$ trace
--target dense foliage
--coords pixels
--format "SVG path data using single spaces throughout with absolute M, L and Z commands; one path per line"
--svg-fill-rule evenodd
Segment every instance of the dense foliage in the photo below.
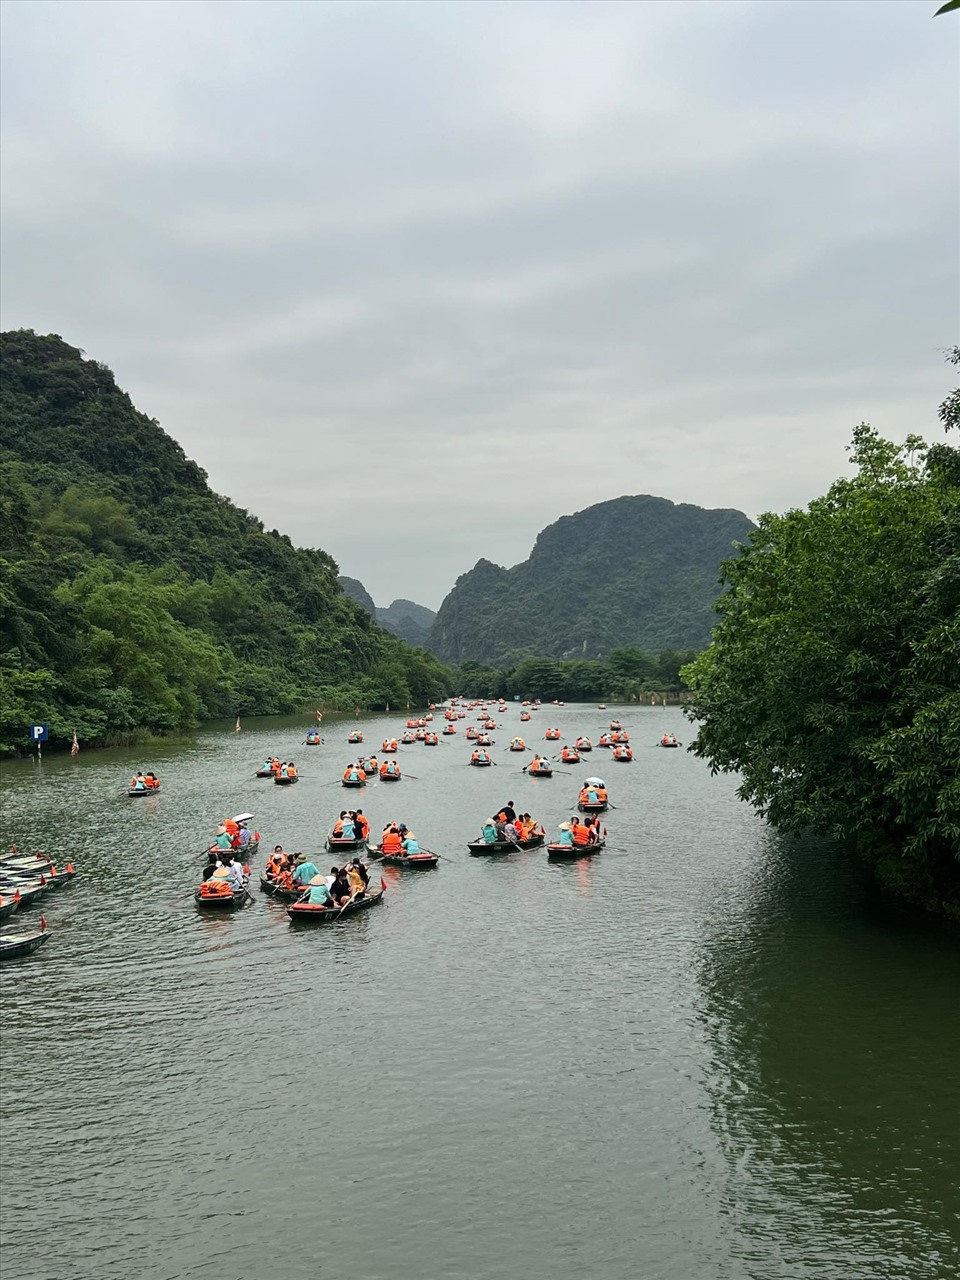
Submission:
M 322 550 L 301 549 L 209 489 L 204 473 L 154 421 L 137 412 L 108 369 L 54 336 L 21 331 L 4 335 L 0 352 L 0 389 L 3 432 L 0 448 L 0 638 L 0 751 L 24 746 L 29 721 L 47 721 L 54 740 L 69 741 L 73 728 L 84 741 L 104 741 L 139 730 L 163 731 L 193 725 L 202 717 L 291 710 L 320 701 L 343 706 L 420 705 L 449 693 L 449 675 L 433 657 L 386 634 L 338 587 L 336 563 Z
M 507 571 L 483 559 L 458 581 L 441 606 L 429 638 L 429 647 L 444 661 L 501 663 L 512 651 L 525 650 L 546 658 L 599 659 L 618 646 L 629 645 L 655 652 L 669 648 L 700 649 L 709 641 L 721 562 L 754 526 L 740 511 L 704 509 L 649 496 L 632 496 L 601 503 L 559 520 L 541 532 L 528 560 Z
M 776 826 L 794 833 L 808 827 L 854 841 L 873 863 L 884 883 L 925 906 L 960 917 L 960 451 L 941 444 L 928 448 L 916 436 L 896 447 L 863 425 L 855 432 L 852 456 L 858 474 L 837 482 L 806 510 L 764 515 L 746 547 L 725 565 L 726 592 L 717 606 L 721 615 L 712 646 L 683 672 L 692 689 L 687 713 L 701 724 L 695 750 L 717 770 L 740 772 L 740 793 Z M 951 426 L 949 400 L 940 416 Z
M 694 650 L 665 650 L 656 657 L 636 648 L 619 648 L 600 660 L 553 660 L 518 654 L 513 661 L 499 669 L 468 660 L 455 670 L 454 681 L 458 690 L 469 696 L 515 698 L 540 698 L 545 701 L 640 700 L 644 694 L 679 692 L 686 688 L 680 676 L 681 669 L 695 658 Z

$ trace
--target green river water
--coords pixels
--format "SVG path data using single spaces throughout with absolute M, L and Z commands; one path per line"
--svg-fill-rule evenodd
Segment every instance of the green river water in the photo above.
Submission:
M 521 728 L 513 705 L 495 735 L 495 769 L 470 769 L 464 735 L 402 750 L 403 783 L 347 792 L 332 784 L 355 752 L 345 742 L 350 721 L 327 718 L 321 748 L 302 747 L 305 720 L 275 718 L 209 727 L 189 746 L 167 746 L 140 760 L 126 748 L 3 766 L 3 840 L 74 858 L 77 881 L 45 898 L 50 943 L 0 974 L 0 1275 L 7 1280 L 957 1280 L 960 1264 L 960 936 L 937 923 L 906 918 L 877 900 L 840 853 L 824 843 L 779 838 L 735 799 L 735 780 L 715 777 L 689 753 L 656 746 L 663 729 L 690 734 L 677 709 L 543 707 Z M 191 901 L 202 850 L 221 817 L 252 810 L 264 839 L 253 881 L 274 844 L 316 852 L 337 811 L 358 794 L 375 830 L 395 816 L 450 860 L 434 871 L 387 870 L 384 903 L 322 929 L 291 928 L 282 904 L 265 898 L 226 919 L 203 916 Z M 544 850 L 495 859 L 470 859 L 465 844 L 508 798 L 556 830 L 588 773 L 606 777 L 613 802 L 606 850 L 583 863 L 548 864 Z M 597 749 L 577 771 L 530 780 L 504 747 L 515 732 L 540 745 L 547 725 L 597 738 L 614 712 L 630 730 L 637 760 L 622 766 Z M 304 778 L 290 789 L 252 778 L 266 752 L 296 759 Z M 141 765 L 162 775 L 160 795 L 131 802 L 121 790 Z M 362 719 L 368 748 L 403 725 L 396 716 Z

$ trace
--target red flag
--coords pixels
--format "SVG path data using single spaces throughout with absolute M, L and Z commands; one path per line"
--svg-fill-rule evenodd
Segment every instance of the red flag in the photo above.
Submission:
M 76 757 L 79 753 L 79 745 L 75 729 L 74 729 L 72 734 L 71 753 L 71 757 Z
M 45 916 L 42 914 L 40 918 L 41 931 L 46 931 L 46 925 Z
M 381 876 L 381 891 L 385 892 L 387 885 L 385 880 Z

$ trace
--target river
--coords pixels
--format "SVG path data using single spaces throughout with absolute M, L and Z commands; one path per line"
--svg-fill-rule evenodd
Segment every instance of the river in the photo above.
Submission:
M 77 882 L 45 898 L 51 940 L 37 955 L 2 966 L 0 1217 L 3 1280 L 885 1280 L 955 1280 L 960 1273 L 960 939 L 953 930 L 890 910 L 830 844 L 777 837 L 691 754 L 656 747 L 662 729 L 691 732 L 676 708 L 543 707 L 522 727 L 512 705 L 495 735 L 495 769 L 470 769 L 462 720 L 456 737 L 402 750 L 400 785 L 369 784 L 361 798 L 375 830 L 397 816 L 448 859 L 435 871 L 386 870 L 383 904 L 324 929 L 291 928 L 282 905 L 266 898 L 226 919 L 200 915 L 191 900 L 202 850 L 221 817 L 251 810 L 264 839 L 254 873 L 275 843 L 314 852 L 349 794 L 337 786 L 353 721 L 328 717 L 321 748 L 303 747 L 304 720 L 275 718 L 207 727 L 192 744 L 163 746 L 145 760 L 119 748 L 3 765 L 3 839 L 75 860 Z M 509 798 L 556 830 L 586 774 L 605 776 L 612 796 L 607 849 L 584 863 L 548 864 L 544 851 L 473 860 L 465 849 L 484 819 Z M 621 766 L 597 749 L 585 769 L 530 780 L 504 747 L 515 732 L 538 744 L 547 725 L 596 738 L 615 712 L 630 730 L 637 760 Z M 267 753 L 295 757 L 304 777 L 286 789 L 251 776 Z M 156 768 L 164 783 L 157 797 L 128 801 L 122 788 L 135 767 Z M 396 716 L 361 719 L 368 748 L 403 724 Z

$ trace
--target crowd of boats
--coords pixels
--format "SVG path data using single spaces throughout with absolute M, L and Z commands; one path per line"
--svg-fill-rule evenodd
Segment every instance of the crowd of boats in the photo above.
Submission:
M 291 921 L 331 921 L 381 902 L 387 884 L 371 875 L 375 864 L 419 869 L 436 867 L 448 857 L 422 845 L 414 831 L 403 821 L 389 820 L 375 840 L 362 807 L 342 809 L 323 846 L 335 861 L 323 871 L 314 857 L 275 845 L 258 880 L 264 895 L 283 901 Z M 480 823 L 480 835 L 466 843 L 471 857 L 492 856 L 543 848 L 551 861 L 592 856 L 603 848 L 608 834 L 602 818 L 610 804 L 608 789 L 602 777 L 586 777 L 579 790 L 575 814 L 558 824 L 556 836 L 549 840 L 544 825 L 509 801 Z M 193 895 L 196 906 L 203 911 L 234 911 L 252 903 L 250 861 L 259 853 L 261 837 L 249 812 L 219 822 Z M 68 881 L 75 874 L 71 863 L 60 871 L 42 854 L 23 856 L 15 848 L 0 857 L 0 921 L 33 902 L 43 893 Z M 419 743 L 429 747 L 440 745 L 440 735 L 432 728 L 435 706 L 422 717 L 409 718 L 401 734 L 383 738 L 378 754 L 361 754 L 344 767 L 338 781 L 345 788 L 362 788 L 372 781 L 399 782 L 404 775 L 396 758 L 399 748 Z M 513 735 L 504 749 L 513 754 L 532 753 L 520 772 L 536 778 L 551 778 L 555 764 L 576 765 L 596 747 L 609 749 L 611 759 L 625 764 L 634 760 L 630 734 L 619 721 L 613 718 L 595 743 L 584 734 L 562 745 L 554 757 L 528 746 L 522 735 Z M 467 702 L 454 698 L 442 709 L 445 738 L 458 734 L 458 722 L 477 710 L 477 724 L 468 726 L 464 736 L 474 747 L 467 763 L 474 767 L 494 766 L 492 733 L 503 726 L 495 719 L 508 711 L 507 703 L 499 703 L 494 714 L 486 701 Z M 39 930 L 0 934 L 0 957 L 26 954 L 40 947 L 49 935 L 43 915 Z M 300 781 L 295 763 L 270 755 L 255 774 L 284 786 Z M 161 783 L 155 771 L 136 771 L 127 788 L 131 797 L 159 793 Z M 521 704 L 520 720 L 528 723 L 541 704 L 536 700 Z M 363 730 L 353 727 L 346 737 L 349 746 L 363 745 Z M 560 743 L 564 735 L 552 726 L 544 732 L 544 742 Z M 317 747 L 325 742 L 318 730 L 310 729 L 305 744 Z M 673 733 L 663 733 L 658 746 L 682 746 Z
M 72 882 L 76 873 L 72 862 L 68 861 L 60 867 L 44 853 L 22 854 L 14 844 L 6 853 L 0 855 L 0 961 L 30 954 L 40 948 L 50 936 L 45 914 L 46 896 Z M 21 926 L 21 913 L 36 905 L 42 907 L 37 926 L 31 928 L 25 919 Z

